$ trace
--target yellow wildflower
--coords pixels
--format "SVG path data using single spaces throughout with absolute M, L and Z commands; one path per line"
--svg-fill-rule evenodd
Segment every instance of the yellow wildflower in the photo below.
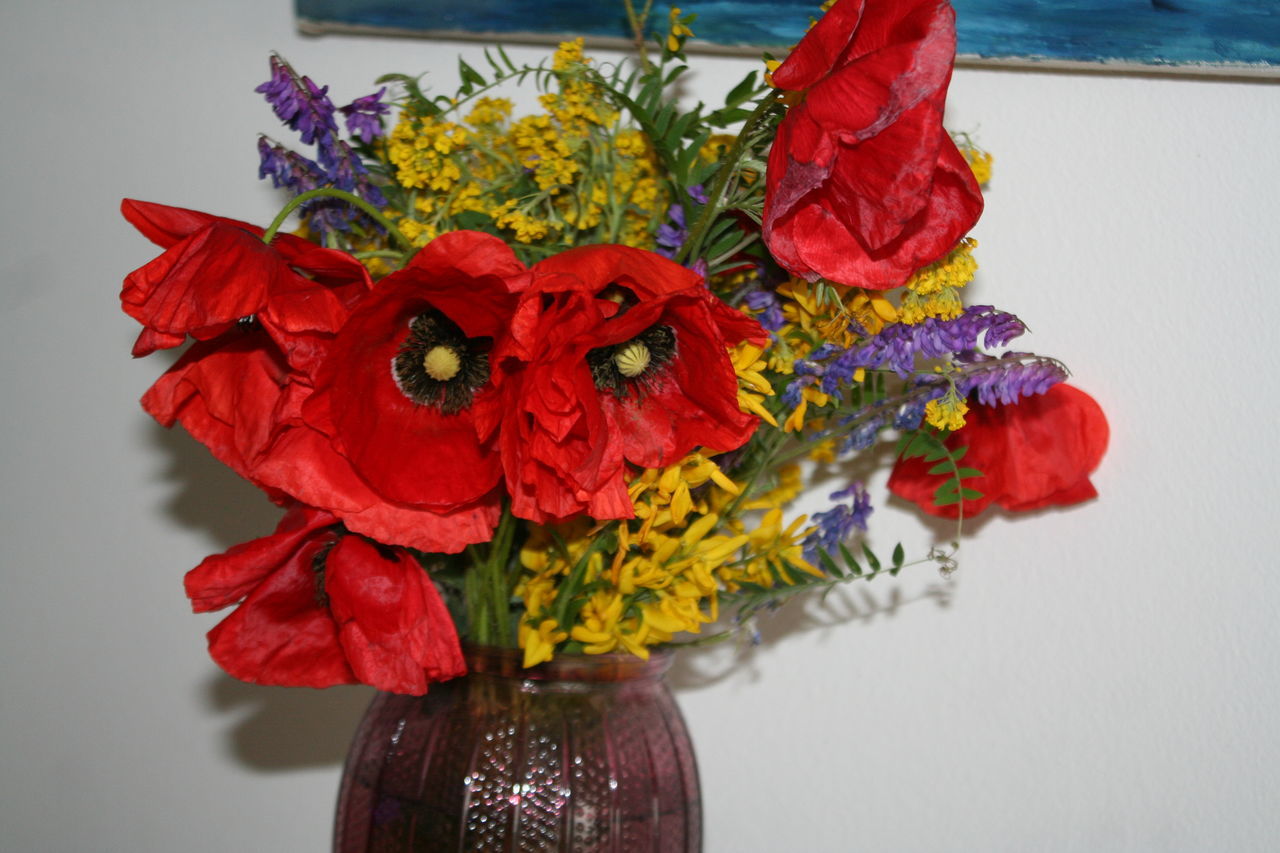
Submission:
M 776 419 L 763 405 L 763 398 L 774 394 L 772 386 L 762 373 L 767 366 L 761 357 L 764 351 L 762 346 L 743 340 L 729 351 L 739 383 L 738 402 L 741 411 L 755 414 L 771 426 L 778 427 Z
M 978 243 L 971 238 L 965 238 L 942 259 L 919 270 L 907 281 L 901 300 L 900 313 L 901 321 L 908 324 L 917 324 L 928 318 L 953 319 L 963 313 L 963 306 L 958 290 L 972 281 L 978 267 L 972 253 Z
M 666 40 L 666 47 L 668 52 L 675 53 L 681 49 L 683 38 L 693 37 L 695 33 L 680 19 L 681 9 L 677 7 L 671 7 L 669 15 L 670 30 Z
M 476 126 L 495 125 L 503 123 L 510 117 L 513 107 L 511 100 L 503 98 L 482 97 L 477 99 L 471 111 L 466 118 L 467 123 Z
M 973 173 L 978 185 L 985 185 L 991 180 L 993 169 L 993 157 L 990 153 L 969 145 L 963 145 L 960 150 Z
M 519 629 L 519 646 L 524 649 L 523 666 L 527 668 L 553 659 L 556 646 L 568 638 L 569 634 L 561 629 L 555 619 L 547 618 L 539 621 L 536 626 L 526 621 L 522 622 Z
M 968 411 L 968 407 L 964 400 L 960 398 L 952 386 L 943 397 L 930 401 L 926 404 L 924 416 L 926 422 L 936 428 L 953 431 L 962 428 L 965 423 L 965 415 Z

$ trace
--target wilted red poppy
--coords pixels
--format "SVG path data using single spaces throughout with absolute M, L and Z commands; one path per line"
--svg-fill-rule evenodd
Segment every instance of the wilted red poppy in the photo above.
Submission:
M 750 439 L 758 419 L 738 410 L 737 378 L 726 348 L 746 338 L 764 338 L 758 323 L 713 298 L 697 274 L 655 254 L 621 246 L 600 245 L 565 251 L 534 266 L 532 283 L 514 319 L 512 352 L 518 352 L 517 373 L 510 382 L 501 430 L 502 461 L 515 515 L 543 523 L 585 513 L 596 518 L 631 517 L 633 510 L 626 492 L 626 461 L 645 468 L 673 464 L 696 447 L 728 451 Z
M 955 48 L 954 13 L 945 0 L 886 3 L 840 0 L 811 29 L 772 76 L 775 87 L 800 94 L 778 128 L 767 165 L 763 236 L 773 256 L 784 268 L 810 281 L 820 278 L 875 290 L 900 286 L 917 269 L 942 257 L 977 221 L 984 204 L 975 178 L 941 123 Z
M 1051 506 L 1075 504 L 1097 496 L 1088 475 L 1098 467 L 1107 446 L 1110 431 L 1101 408 L 1087 393 L 1061 382 L 1042 394 L 1023 398 L 1014 404 L 997 406 L 974 404 L 966 416 L 965 426 L 945 439 L 948 448 L 968 447 L 962 463 L 984 473 L 964 483 L 983 493 L 983 498 L 963 501 L 964 515 L 971 518 L 993 503 L 1011 511 L 1029 511 Z M 933 515 L 955 519 L 961 505 L 935 506 L 934 494 L 947 475 L 927 473 L 935 465 L 920 458 L 899 459 L 887 483 L 890 491 Z
M 133 349 L 135 357 L 180 344 L 189 336 L 208 341 L 249 318 L 261 323 L 273 336 L 286 354 L 293 354 L 293 335 L 336 332 L 346 320 L 350 305 L 372 286 L 367 272 L 359 261 L 345 253 L 320 247 L 290 235 L 277 235 L 270 246 L 261 241 L 263 231 L 256 226 L 195 211 L 126 199 L 121 205 L 123 215 L 146 236 L 166 249 L 163 254 L 126 276 L 121 296 L 123 309 L 145 327 Z
M 274 533 L 208 558 L 186 576 L 186 589 L 197 613 L 240 603 L 233 613 L 208 632 L 210 654 L 229 674 L 249 682 L 274 685 L 320 687 L 361 682 L 392 692 L 421 695 L 430 683 L 462 675 L 465 671 L 453 623 L 426 571 L 404 551 L 376 546 L 357 536 L 346 535 L 334 516 L 299 504 L 288 512 Z
M 190 433 L 236 472 L 258 483 L 253 473 L 285 424 L 295 418 L 308 381 L 300 371 L 314 366 L 319 342 L 343 324 L 353 303 L 369 290 L 370 280 L 362 265 L 350 255 L 316 246 L 291 235 L 279 235 L 270 247 L 261 241 L 262 228 L 196 211 L 125 199 L 121 212 L 145 235 L 167 251 L 126 278 L 122 294 L 123 309 L 145 326 L 134 348 L 135 356 L 183 343 L 189 335 L 200 339 L 146 392 L 142 406 L 166 427 L 180 420 Z M 264 487 L 278 500 L 279 490 Z

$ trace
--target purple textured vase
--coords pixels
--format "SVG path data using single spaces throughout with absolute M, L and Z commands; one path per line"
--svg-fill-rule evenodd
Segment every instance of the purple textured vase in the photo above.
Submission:
M 688 732 L 663 676 L 671 663 L 671 653 L 655 652 L 648 662 L 628 655 L 566 656 L 526 671 L 520 667 L 520 651 L 475 647 L 467 651 L 468 676 L 433 686 L 425 697 L 378 694 L 363 718 L 347 759 L 338 803 L 334 848 L 337 853 L 407 853 L 411 851 L 569 851 L 577 853 L 678 853 L 701 850 L 701 807 L 696 765 Z

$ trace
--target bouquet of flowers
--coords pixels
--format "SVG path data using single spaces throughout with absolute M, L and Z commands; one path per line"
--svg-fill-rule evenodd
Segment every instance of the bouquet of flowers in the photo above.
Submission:
M 1054 359 L 1006 349 L 1025 329 L 1017 316 L 962 299 L 976 268 L 969 232 L 981 213 L 991 157 L 941 124 L 955 48 L 954 14 L 945 0 L 838 0 L 829 6 L 788 56 L 748 75 L 713 108 L 678 98 L 694 16 L 673 8 L 653 43 L 645 11 L 627 4 L 638 55 L 614 65 L 585 56 L 581 41 L 564 43 L 541 65 L 517 65 L 495 47 L 483 71 L 461 62 L 458 90 L 431 96 L 415 77 L 391 73 L 346 106 L 276 55 L 259 90 L 296 141 L 259 138 L 260 173 L 290 197 L 266 228 L 191 210 L 126 199 L 123 215 L 164 252 L 125 279 L 122 307 L 143 326 L 133 355 L 190 344 L 141 401 L 161 424 L 182 426 L 285 510 L 276 532 L 206 559 L 185 577 L 195 611 L 236 608 L 208 634 L 212 656 L 230 674 L 251 682 L 318 687 L 359 682 L 410 695 L 465 672 L 459 643 L 522 648 L 526 667 L 565 653 L 647 655 L 655 645 L 707 640 L 748 629 L 757 613 L 799 593 L 894 573 L 916 562 L 954 570 L 955 541 L 910 558 L 902 545 L 878 554 L 864 541 L 874 498 L 862 481 L 848 481 L 812 519 L 787 512 L 815 466 L 829 471 L 886 443 L 897 443 L 888 490 L 957 523 L 994 503 L 1015 511 L 1086 500 L 1107 439 L 1103 414 Z M 536 84 L 540 112 L 517 117 L 503 87 Z

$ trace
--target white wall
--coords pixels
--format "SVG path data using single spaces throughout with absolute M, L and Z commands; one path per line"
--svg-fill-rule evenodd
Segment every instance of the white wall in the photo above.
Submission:
M 1267 850 L 1280 825 L 1272 800 L 1279 778 L 1275 546 L 1276 298 L 1279 89 L 1270 84 L 962 70 L 953 83 L 951 125 L 975 131 L 1000 158 L 981 226 L 981 296 L 1022 315 L 1035 330 L 1028 346 L 1063 357 L 1111 416 L 1113 447 L 1096 479 L 1102 500 L 1066 511 L 981 523 L 952 583 L 923 572 L 853 590 L 829 609 L 779 613 L 765 628 L 774 641 L 726 676 L 716 655 L 685 659 L 676 682 L 700 752 L 710 851 Z M 277 124 L 251 89 L 266 76 L 268 50 L 276 49 L 343 99 L 363 94 L 379 72 L 429 70 L 447 92 L 456 45 L 294 35 L 287 1 L 6 3 L 0 11 L 3 209 L 0 303 L 1 590 L 0 599 L 0 848 L 16 851 L 311 851 L 325 848 L 343 748 L 369 694 L 356 688 L 319 692 L 247 687 L 223 677 L 204 655 L 202 633 L 215 619 L 188 615 L 179 579 L 201 556 L 272 528 L 275 510 L 186 438 L 151 425 L 134 403 L 164 363 L 127 357 L 135 326 L 117 310 L 119 279 L 155 251 L 115 213 L 126 194 L 266 222 L 273 197 L 255 181 L 255 134 Z M 929 532 L 903 512 L 881 508 L 879 544 L 900 533 L 919 550 Z M 717 59 L 697 83 L 709 99 L 749 64 Z

